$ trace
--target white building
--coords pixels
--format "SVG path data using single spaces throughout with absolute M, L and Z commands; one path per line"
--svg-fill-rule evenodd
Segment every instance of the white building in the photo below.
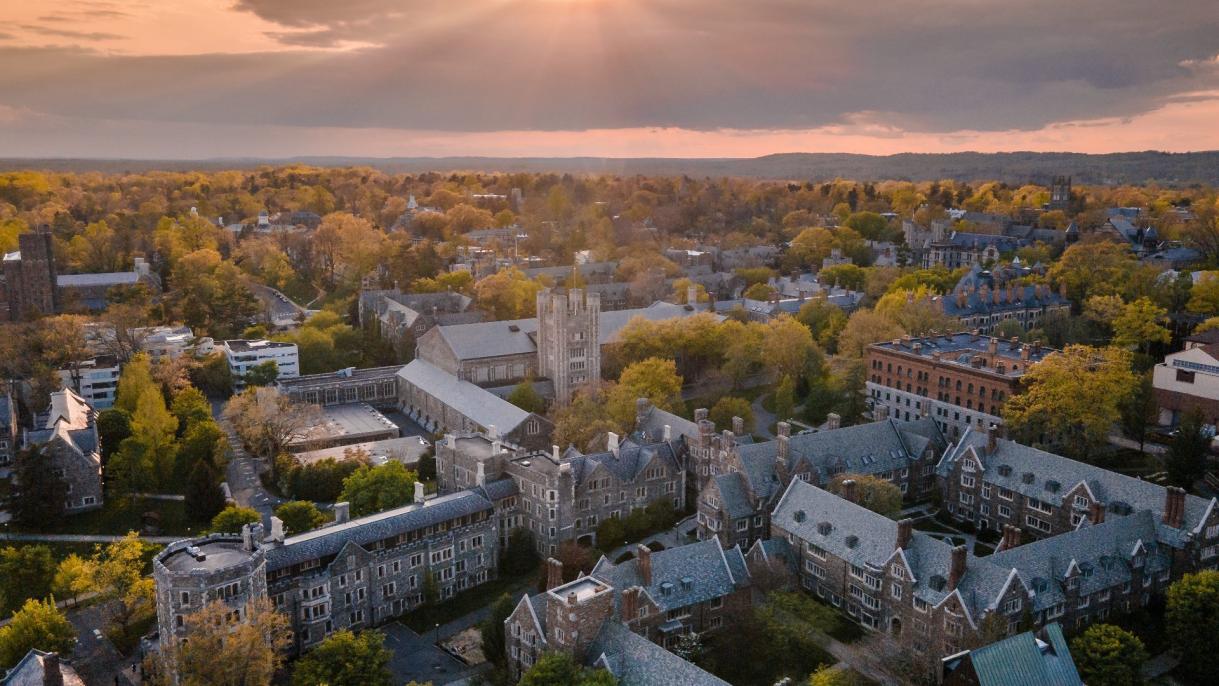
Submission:
M 74 369 L 62 369 L 58 371 L 61 387 L 73 390 L 94 408 L 100 410 L 112 407 L 114 403 L 121 369 L 116 357 L 108 355 L 101 355 L 81 363 Z
M 251 340 L 237 339 L 223 341 L 223 348 L 234 383 L 234 388 L 239 391 L 244 388 L 244 375 L 254 368 L 269 361 L 275 362 L 278 368 L 278 378 L 295 378 L 299 376 L 299 358 L 298 349 L 295 344 L 264 340 Z
M 186 326 L 158 326 L 133 330 L 134 335 L 141 341 L 141 348 L 154 361 L 166 358 L 172 360 L 193 351 L 196 342 L 192 329 Z
M 1167 355 L 1162 363 L 1156 365 L 1153 371 L 1153 386 L 1159 412 L 1159 424 L 1167 426 L 1176 425 L 1185 413 L 1196 410 L 1201 412 L 1204 423 L 1213 426 L 1219 425 L 1219 343 L 1207 343 L 1188 348 L 1180 352 Z

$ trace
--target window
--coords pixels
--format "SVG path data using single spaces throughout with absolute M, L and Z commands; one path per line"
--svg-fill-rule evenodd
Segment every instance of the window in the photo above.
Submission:
M 961 485 L 965 487 L 969 487 L 971 488 L 975 486 L 975 477 L 968 475 L 961 475 Z
M 1011 518 L 1011 510 L 1009 506 L 1003 505 L 999 505 L 997 510 L 999 515 L 1004 518 Z
M 1195 380 L 1195 372 L 1178 369 L 1176 371 L 1176 381 L 1183 383 L 1193 384 Z
M 891 584 L 891 596 L 896 600 L 901 600 L 902 596 L 902 587 L 897 584 Z
M 1011 614 L 1020 611 L 1022 607 L 1022 602 L 1020 597 L 1014 597 L 1005 602 L 1003 610 L 1006 614 Z
M 1088 499 L 1084 496 L 1080 495 L 1075 495 L 1073 504 L 1075 508 L 1080 509 L 1088 509 L 1089 505 Z

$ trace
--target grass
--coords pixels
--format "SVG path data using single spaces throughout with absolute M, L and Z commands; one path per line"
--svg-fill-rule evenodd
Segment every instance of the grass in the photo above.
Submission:
M 56 521 L 33 526 L 21 525 L 14 523 L 9 525 L 10 531 L 28 533 L 93 535 L 123 535 L 130 531 L 141 531 L 144 512 L 155 512 L 159 515 L 161 535 L 185 535 L 197 532 L 203 527 L 188 520 L 183 501 L 158 500 L 133 497 L 129 498 L 108 498 L 100 509 L 62 517 Z
M 522 585 L 532 583 L 536 576 L 536 570 L 523 575 L 498 578 L 458 594 L 431 607 L 424 607 L 408 612 L 399 618 L 401 622 L 421 635 L 433 630 L 436 624 L 442 625 L 460 618 L 477 610 L 491 605 L 500 595 L 514 591 Z
M 956 534 L 961 533 L 953 529 L 949 528 L 931 517 L 926 517 L 915 520 L 913 525 L 916 530 L 929 533 Z
M 1118 448 L 1109 453 L 1098 457 L 1096 461 L 1097 466 L 1131 476 L 1144 477 L 1153 473 L 1163 471 L 1164 467 L 1154 456 L 1127 448 Z

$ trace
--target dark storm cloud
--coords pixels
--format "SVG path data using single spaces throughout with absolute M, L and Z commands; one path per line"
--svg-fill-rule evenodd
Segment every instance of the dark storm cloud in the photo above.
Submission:
M 805 0 L 590 0 L 568 4 L 538 0 L 351 0 L 239 0 L 237 7 L 283 28 L 269 35 L 286 45 L 319 48 L 356 43 L 370 47 L 344 52 L 305 49 L 265 54 L 170 57 L 125 57 L 62 49 L 0 49 L 0 103 L 56 115 L 236 124 L 401 128 L 465 131 L 673 126 L 697 129 L 809 128 L 847 121 L 854 115 L 913 131 L 1034 129 L 1053 122 L 1140 114 L 1183 94 L 1218 87 L 1213 60 L 1219 49 L 1219 17 L 1212 0 L 1154 3 L 1149 0 L 1027 0 L 1002 3 L 955 0 L 856 2 Z

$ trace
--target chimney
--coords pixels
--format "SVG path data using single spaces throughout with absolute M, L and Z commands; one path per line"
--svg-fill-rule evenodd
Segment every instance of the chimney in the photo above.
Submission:
M 1029 361 L 1031 352 L 1031 346 L 1026 344 L 1021 347 L 1021 360 L 1025 361 Z
M 777 448 L 777 458 L 778 462 L 785 465 L 789 459 L 790 449 L 790 437 L 785 435 L 779 435 L 776 440 L 778 441 Z
M 1008 550 L 1016 547 L 1020 545 L 1021 531 L 1019 527 L 1009 524 L 1005 524 L 1003 530 L 1002 535 L 1002 539 L 999 546 L 999 550 Z
M 499 437 L 499 433 L 495 425 L 491 424 L 486 427 L 486 436 L 491 439 L 496 439 Z
M 737 435 L 742 435 L 745 433 L 744 428 L 744 423 L 743 418 L 736 416 L 732 416 L 732 432 Z
M 694 412 L 694 421 L 696 424 L 709 419 L 709 411 L 705 408 L 697 408 Z
M 670 425 L 666 424 L 663 427 L 662 441 L 666 442 L 670 442 L 672 439 L 672 429 Z
M 556 445 L 552 445 L 552 457 L 555 462 L 559 462 L 561 459 L 561 451 L 560 446 Z
M 250 523 L 244 525 L 241 530 L 243 551 L 253 552 L 256 548 L 261 536 L 256 536 L 255 529 L 256 525 L 261 530 L 261 525 Z
M 952 548 L 950 566 L 947 589 L 950 592 L 956 589 L 966 570 L 967 550 L 965 546 L 961 545 Z
M 638 566 L 640 578 L 644 587 L 652 585 L 652 562 L 651 557 L 652 551 L 644 545 L 637 545 Z
M 913 532 L 912 519 L 908 518 L 897 521 L 897 532 L 896 547 L 902 549 L 907 549 L 911 541 Z
M 992 355 L 996 354 L 998 351 L 998 339 L 994 337 L 991 337 L 988 342 L 987 347 L 987 352 Z
M 956 303 L 958 308 L 964 308 L 966 304 L 966 294 L 963 290 L 956 293 Z
M 617 433 L 613 432 L 607 432 L 607 448 L 616 458 L 619 454 L 619 437 Z
M 651 409 L 651 401 L 647 398 L 638 398 L 636 401 L 636 428 L 638 429 L 642 427 L 650 413 Z
M 692 305 L 696 305 L 698 302 L 698 290 L 696 285 L 691 285 L 687 287 L 687 292 L 686 296 L 687 300 L 687 304 Z
M 841 428 L 841 417 L 838 413 L 827 413 L 826 424 L 826 430 L 833 430 Z
M 1102 524 L 1105 520 L 1105 505 L 1100 502 L 1094 501 L 1090 504 L 1089 513 L 1089 518 L 1092 524 L 1097 525 Z
M 425 502 L 426 497 L 425 486 L 422 481 L 416 481 L 414 485 L 414 502 L 421 504 Z
M 787 422 L 778 422 L 776 427 L 777 435 L 785 437 L 790 437 L 790 424 Z
M 335 520 L 336 524 L 340 524 L 348 522 L 350 518 L 350 506 L 348 502 L 339 502 L 334 505 Z
M 43 686 L 64 686 L 64 681 L 62 671 L 60 665 L 60 659 L 58 653 L 52 652 L 47 654 L 42 658 L 43 672 Z
M 282 544 L 285 539 L 283 524 L 282 520 L 277 517 L 273 516 L 270 518 L 271 526 L 271 537 L 274 542 Z
M 1009 350 L 1017 350 L 1020 346 L 1019 337 L 1015 336 L 1011 336 L 1009 344 Z
M 481 460 L 476 463 L 476 470 L 475 481 L 477 486 L 482 487 L 486 485 L 486 476 L 485 463 Z
M 1163 517 L 1163 522 L 1167 525 L 1173 528 L 1181 528 L 1184 520 L 1184 511 L 1185 491 L 1178 487 L 1173 486 L 1166 489 L 1165 511 Z
M 568 606 L 574 607 L 577 603 L 578 598 L 576 593 L 573 591 L 567 594 L 566 598 L 566 602 Z
M 559 560 L 552 557 L 547 559 L 546 564 L 547 570 L 546 585 L 545 590 L 549 591 L 561 585 L 563 577 L 563 563 Z
M 1033 352 L 1035 355 L 1039 355 L 1041 351 L 1041 339 L 1036 339 L 1033 343 Z
M 980 330 L 976 328 L 971 331 L 971 342 L 976 342 L 980 337 Z
M 639 587 L 632 587 L 623 591 L 622 595 L 621 614 L 621 622 L 628 623 L 637 618 L 638 613 Z
M 854 479 L 845 479 L 841 485 L 841 497 L 853 503 L 857 502 L 857 485 Z
M 987 431 L 987 454 L 993 455 L 997 450 L 997 442 L 999 435 L 999 427 L 995 424 L 991 424 Z
M 729 430 L 724 430 L 722 433 L 722 442 L 721 449 L 725 450 L 729 450 L 733 448 L 735 444 L 735 435 L 733 431 Z

